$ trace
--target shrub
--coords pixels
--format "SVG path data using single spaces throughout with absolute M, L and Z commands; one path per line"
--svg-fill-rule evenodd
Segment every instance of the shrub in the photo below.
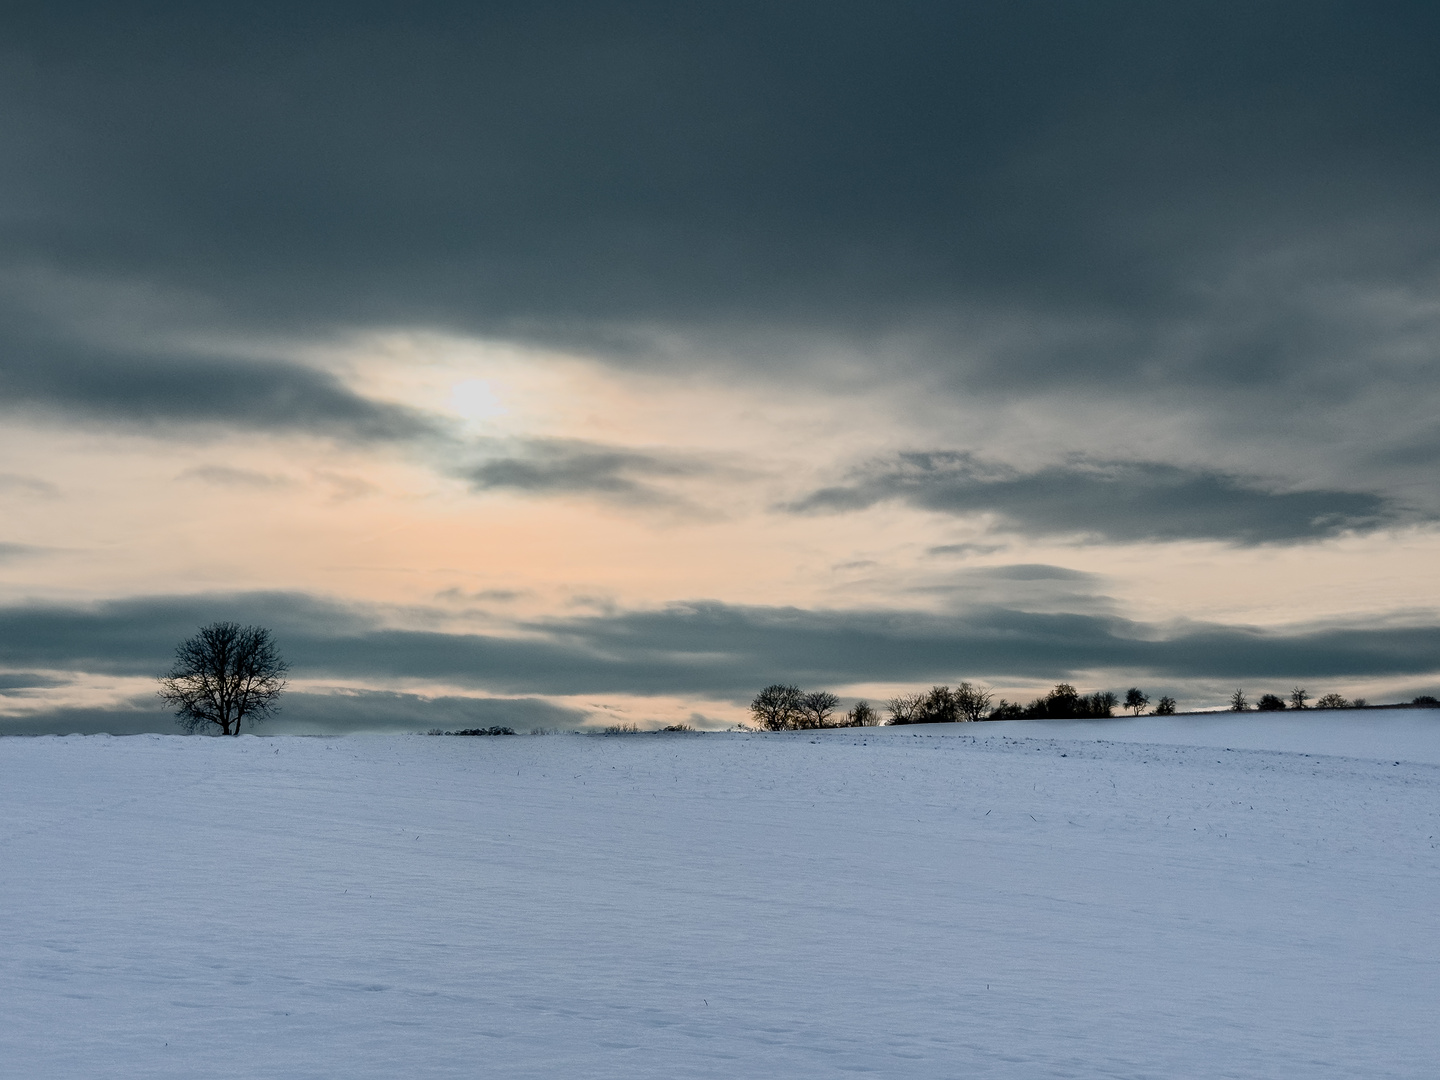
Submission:
M 1433 707 L 1440 706 L 1440 699 L 1430 695 L 1422 695 L 1412 699 L 1412 705 L 1426 707 Z
M 499 726 L 493 726 L 486 728 L 474 728 L 449 731 L 436 728 L 429 731 L 428 735 L 459 736 L 489 736 L 516 735 L 514 728 Z
M 1173 697 L 1166 696 L 1162 696 L 1155 707 L 1154 714 L 1158 716 L 1171 716 L 1175 714 L 1177 702 Z
M 1285 709 L 1286 705 L 1285 701 L 1276 695 L 1272 694 L 1265 694 L 1261 696 L 1256 705 L 1256 709 L 1260 711 L 1281 711 Z
M 678 723 L 660 728 L 659 732 L 694 732 L 696 728 L 684 723 Z
M 607 735 L 635 734 L 639 733 L 639 728 L 637 724 L 633 722 L 626 722 L 608 726 L 603 729 L 603 733 Z
M 1118 702 L 1116 694 L 1106 691 L 1082 696 L 1072 685 L 1063 683 L 1057 685 L 1046 697 L 1037 699 L 1023 709 L 1023 718 L 1038 719 L 1109 718 Z
M 1315 708 L 1320 709 L 1343 709 L 1351 707 L 1351 703 L 1339 693 L 1331 692 L 1322 696 L 1316 701 Z

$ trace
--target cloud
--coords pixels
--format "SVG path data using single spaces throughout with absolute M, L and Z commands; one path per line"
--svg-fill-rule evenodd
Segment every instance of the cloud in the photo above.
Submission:
M 165 668 L 175 643 L 204 621 L 225 617 L 270 625 L 296 679 L 363 682 L 391 678 L 410 684 L 473 688 L 477 693 L 510 698 L 549 698 L 576 695 L 663 695 L 746 701 L 758 687 L 774 681 L 837 686 L 865 683 L 926 683 L 971 678 L 1045 683 L 1111 673 L 1116 680 L 1151 678 L 1236 682 L 1427 676 L 1440 670 L 1440 625 L 1428 620 L 1401 624 L 1299 625 L 1271 629 L 1217 624 L 1147 625 L 1102 612 L 1033 612 L 989 604 L 946 616 L 901 611 L 823 610 L 699 603 L 515 624 L 509 633 L 435 632 L 387 626 L 379 609 L 359 609 L 297 594 L 245 594 L 234 596 L 152 597 L 77 608 L 29 605 L 0 608 L 0 665 L 149 676 Z M 343 697 L 305 705 L 335 724 L 351 717 L 419 716 L 423 709 L 361 694 L 349 714 Z M 486 709 L 463 697 L 454 707 Z
M 61 327 L 42 333 L 0 332 L 0 400 L 7 411 L 33 418 L 39 413 L 77 414 L 88 419 L 164 433 L 194 433 L 216 429 L 316 434 L 352 442 L 398 442 L 438 435 L 443 429 L 439 422 L 414 409 L 361 397 L 330 373 L 291 362 L 191 354 L 164 345 L 121 347 L 66 338 Z
M 987 543 L 965 542 L 933 546 L 927 549 L 926 554 L 931 557 L 945 557 L 954 556 L 963 557 L 971 555 L 983 555 L 990 554 L 1003 549 L 1004 545 Z
M 1404 510 L 1380 494 L 1331 490 L 1279 491 L 1265 488 L 1255 480 L 1221 472 L 1149 462 L 1110 462 L 1079 459 L 1030 471 L 986 462 L 964 451 L 909 452 L 861 466 L 846 483 L 821 489 L 785 507 L 796 514 L 861 510 L 892 499 L 926 510 L 961 516 L 994 514 L 1001 527 L 1031 536 L 1083 536 L 1112 541 L 1214 540 L 1243 545 L 1315 541 L 1351 532 L 1365 532 L 1406 521 Z
M 677 456 L 602 445 L 578 440 L 540 439 L 524 441 L 519 454 L 492 458 L 462 470 L 460 474 L 475 491 L 507 490 L 537 495 L 582 494 L 634 505 L 680 504 L 682 500 L 654 486 L 651 481 L 691 477 L 711 470 L 699 462 Z
M 59 494 L 59 489 L 54 484 L 38 478 L 10 473 L 0 473 L 0 492 L 8 492 L 45 497 L 53 497 Z
M 64 3 L 6 15 L 0 121 L 7 133 L 5 264 L 193 298 L 183 319 L 235 333 L 325 335 L 358 327 L 427 326 L 586 348 L 625 363 L 743 368 L 749 376 L 812 375 L 815 355 L 858 355 L 876 383 L 900 380 L 953 399 L 1083 394 L 1125 417 L 1194 409 L 1235 436 L 1278 430 L 1332 455 L 1375 426 L 1393 456 L 1429 436 L 1440 317 L 1434 310 L 1440 155 L 1427 137 L 1440 115 L 1433 61 L 1440 25 L 1426 4 L 1378 9 L 1342 4 L 1051 5 L 820 4 L 659 7 L 642 3 L 345 5 L 301 10 L 266 4 L 263 17 L 175 3 L 73 15 Z M 383 439 L 414 431 L 417 418 L 356 396 L 325 375 L 286 365 L 205 364 L 144 354 L 91 357 L 34 342 L 5 344 L 4 393 L 92 416 L 319 429 Z M 48 324 L 64 339 L 80 316 L 59 310 Z
M 9 561 L 43 553 L 51 549 L 24 544 L 0 542 L 0 562 Z
M 283 476 L 239 468 L 217 465 L 207 465 L 187 469 L 179 475 L 179 479 L 192 479 L 222 487 L 229 487 L 271 489 L 293 486 L 294 481 Z
M 0 693 L 11 693 L 18 690 L 22 691 L 27 690 L 51 688 L 65 684 L 64 680 L 55 677 L 33 672 L 7 672 L 0 674 Z

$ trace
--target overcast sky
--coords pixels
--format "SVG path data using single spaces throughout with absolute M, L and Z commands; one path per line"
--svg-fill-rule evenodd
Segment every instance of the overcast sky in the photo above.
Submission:
M 206 621 L 267 624 L 293 665 L 293 692 L 276 730 L 424 729 L 431 726 L 734 723 L 757 688 L 776 679 L 872 699 L 965 678 L 1025 700 L 1063 679 L 1085 690 L 1141 687 L 1195 709 L 1297 686 L 1393 701 L 1440 691 L 1440 9 L 1432 3 L 616 3 L 366 4 L 10 4 L 0 16 L 0 696 L 0 731 L 168 730 L 153 687 L 178 641 Z

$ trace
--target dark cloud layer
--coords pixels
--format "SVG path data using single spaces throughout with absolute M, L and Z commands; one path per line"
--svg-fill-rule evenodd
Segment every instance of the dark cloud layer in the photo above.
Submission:
M 301 365 L 268 360 L 200 356 L 163 347 L 64 340 L 62 327 L 45 334 L 21 332 L 24 320 L 5 318 L 15 313 L 0 299 L 0 408 L 78 414 L 86 419 L 161 430 L 247 429 L 274 432 L 303 432 L 363 442 L 409 440 L 439 433 L 439 425 L 416 410 L 359 396 L 329 373 Z
M 0 168 L 2 268 L 12 281 L 46 275 L 196 297 L 212 325 L 310 333 L 395 324 L 475 329 L 655 359 L 675 334 L 703 337 L 769 373 L 785 369 L 787 356 L 746 337 L 776 327 L 869 346 L 903 337 L 907 361 L 955 389 L 1022 395 L 1077 388 L 1112 399 L 1137 394 L 1298 431 L 1318 413 L 1343 428 L 1357 393 L 1383 393 L 1404 420 L 1385 434 L 1390 457 L 1423 450 L 1410 415 L 1426 416 L 1437 326 L 1423 303 L 1440 268 L 1439 10 L 1427 3 L 1021 2 L 1001 4 L 881 3 L 105 4 L 11 4 L 0 22 L 0 118 L 8 149 Z M 5 395 L 109 417 L 216 411 L 266 428 L 302 422 L 385 435 L 413 421 L 358 400 L 321 375 L 275 367 L 210 367 L 142 355 L 110 361 L 6 340 Z M 61 332 L 79 317 L 60 298 L 47 310 Z
M 787 508 L 797 513 L 855 511 L 891 499 L 929 510 L 958 515 L 994 514 L 1004 527 L 1031 535 L 1078 535 L 1115 541 L 1214 540 L 1248 545 L 1325 539 L 1347 532 L 1365 532 L 1406 520 L 1401 508 L 1376 494 L 1330 490 L 1268 491 L 1252 480 L 1228 474 L 1153 463 L 1074 461 L 1027 472 L 982 461 L 967 452 L 910 452 L 862 467 L 844 484 L 818 490 Z
M 0 609 L 0 665 L 147 676 L 166 667 L 171 647 L 201 622 L 225 616 L 270 625 L 297 678 L 432 680 L 514 699 L 538 695 L 673 694 L 747 701 L 757 687 L 779 680 L 819 686 L 872 681 L 921 683 L 968 678 L 1056 682 L 1090 672 L 1113 672 L 1116 680 L 1151 678 L 1236 682 L 1425 676 L 1440 673 L 1440 625 L 1298 626 L 1272 630 L 1210 624 L 1152 626 L 1105 614 L 1027 612 L 989 605 L 951 616 L 869 611 L 814 611 L 704 603 L 519 625 L 517 636 L 431 632 L 385 628 L 369 613 L 295 594 L 254 594 L 237 596 L 149 598 L 103 604 L 84 609 L 28 606 Z M 300 700 L 320 726 L 442 726 L 451 720 L 423 721 L 429 707 L 411 696 L 361 695 Z M 437 709 L 435 716 L 502 716 L 524 713 L 548 725 L 542 704 L 480 704 L 457 697 Z

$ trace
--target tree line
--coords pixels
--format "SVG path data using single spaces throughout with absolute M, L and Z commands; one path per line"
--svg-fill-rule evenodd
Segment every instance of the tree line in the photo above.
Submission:
M 1128 708 L 1139 716 L 1152 701 L 1140 688 L 1130 687 L 1123 701 L 1114 693 L 1105 690 L 1083 695 L 1068 683 L 1061 683 L 1045 695 L 1025 704 L 1000 699 L 997 703 L 989 691 L 964 680 L 958 686 L 936 685 L 928 691 L 893 697 L 884 704 L 889 716 L 884 719 L 869 702 L 861 698 L 848 712 L 838 713 L 839 697 L 827 691 L 805 692 L 795 685 L 773 684 L 760 691 L 751 703 L 751 716 L 760 728 L 774 731 L 824 728 L 964 722 L 988 720 L 1102 718 L 1114 717 L 1116 707 Z M 1174 715 L 1177 705 L 1175 699 L 1164 695 L 1155 704 L 1154 715 Z
M 1304 687 L 1294 687 L 1287 699 L 1272 693 L 1262 694 L 1253 705 L 1253 710 L 1265 712 L 1286 710 L 1366 708 L 1369 703 L 1363 698 L 1346 699 L 1343 695 L 1333 692 L 1322 695 L 1310 706 L 1310 695 Z M 1237 689 L 1230 698 L 1230 711 L 1237 712 L 1251 711 L 1252 707 L 1243 689 Z M 1422 705 L 1435 699 L 1421 697 L 1414 700 L 1413 704 Z

